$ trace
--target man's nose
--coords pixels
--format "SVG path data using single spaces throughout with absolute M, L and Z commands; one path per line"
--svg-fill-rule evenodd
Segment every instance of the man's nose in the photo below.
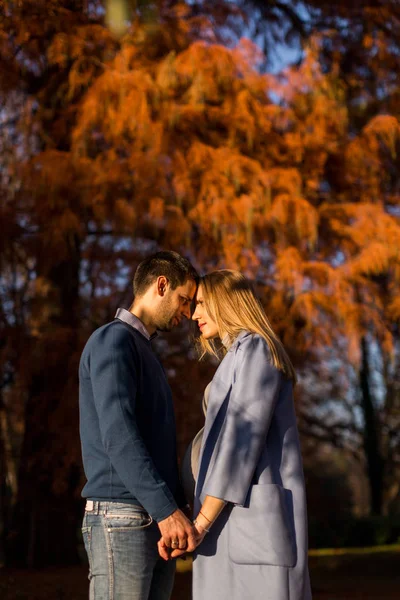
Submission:
M 182 314 L 188 319 L 190 319 L 191 314 L 190 310 L 190 306 L 185 306 L 184 308 L 183 306 Z

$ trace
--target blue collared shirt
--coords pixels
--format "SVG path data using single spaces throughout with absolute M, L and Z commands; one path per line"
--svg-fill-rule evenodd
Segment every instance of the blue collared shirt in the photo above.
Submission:
M 150 335 L 148 331 L 142 321 L 135 315 L 131 312 L 123 308 L 118 308 L 114 318 L 116 318 L 127 323 L 139 331 L 146 339 L 150 341 L 157 337 L 157 333 Z

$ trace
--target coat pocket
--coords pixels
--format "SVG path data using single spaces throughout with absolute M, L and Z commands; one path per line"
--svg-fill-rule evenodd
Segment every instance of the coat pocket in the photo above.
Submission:
M 231 561 L 238 564 L 269 565 L 283 567 L 293 567 L 296 563 L 296 550 L 292 528 L 293 519 L 290 518 L 291 492 L 276 484 L 262 484 L 252 486 L 249 500 L 244 507 L 234 506 L 228 519 L 228 550 Z

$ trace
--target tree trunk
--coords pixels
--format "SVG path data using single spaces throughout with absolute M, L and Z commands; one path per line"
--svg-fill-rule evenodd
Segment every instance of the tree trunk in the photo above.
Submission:
M 2 477 L 0 479 L 0 568 L 5 564 L 5 534 L 8 510 L 7 509 L 7 489 L 6 476 L 7 470 L 5 450 L 5 445 L 3 441 L 2 432 L 0 428 L 0 473 L 2 473 Z M 2 403 L 1 394 L 0 397 L 0 414 L 4 409 Z
M 45 274 L 57 292 L 57 304 L 59 311 L 33 349 L 33 372 L 30 379 L 29 396 L 26 404 L 25 431 L 18 476 L 18 496 L 13 518 L 13 525 L 8 547 L 8 562 L 14 565 L 36 567 L 58 564 L 73 564 L 78 562 L 78 531 L 82 505 L 78 488 L 80 478 L 78 421 L 77 378 L 76 357 L 78 349 L 79 297 L 79 280 L 80 258 L 79 245 L 76 239 L 75 247 L 71 248 L 69 260 L 53 265 Z
M 12 446 L 11 438 L 12 434 L 3 399 L 3 393 L 0 389 L 0 472 L 2 476 L 0 480 L 0 567 L 5 564 L 6 558 L 6 540 L 11 514 L 11 508 L 16 499 L 17 493 L 17 468 Z
M 380 423 L 371 393 L 370 384 L 370 371 L 368 349 L 366 338 L 364 336 L 361 341 L 362 359 L 362 365 L 360 371 L 361 403 L 364 419 L 364 431 L 363 435 L 364 449 L 367 465 L 367 473 L 369 482 L 370 494 L 370 511 L 372 515 L 382 515 L 383 487 L 383 481 L 384 463 L 381 452 L 380 441 Z

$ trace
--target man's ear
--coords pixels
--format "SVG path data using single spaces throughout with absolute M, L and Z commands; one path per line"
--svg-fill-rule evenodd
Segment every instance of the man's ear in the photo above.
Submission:
M 164 296 L 167 290 L 169 283 L 168 279 L 164 276 L 159 276 L 157 280 L 157 289 L 158 295 L 163 296 Z

